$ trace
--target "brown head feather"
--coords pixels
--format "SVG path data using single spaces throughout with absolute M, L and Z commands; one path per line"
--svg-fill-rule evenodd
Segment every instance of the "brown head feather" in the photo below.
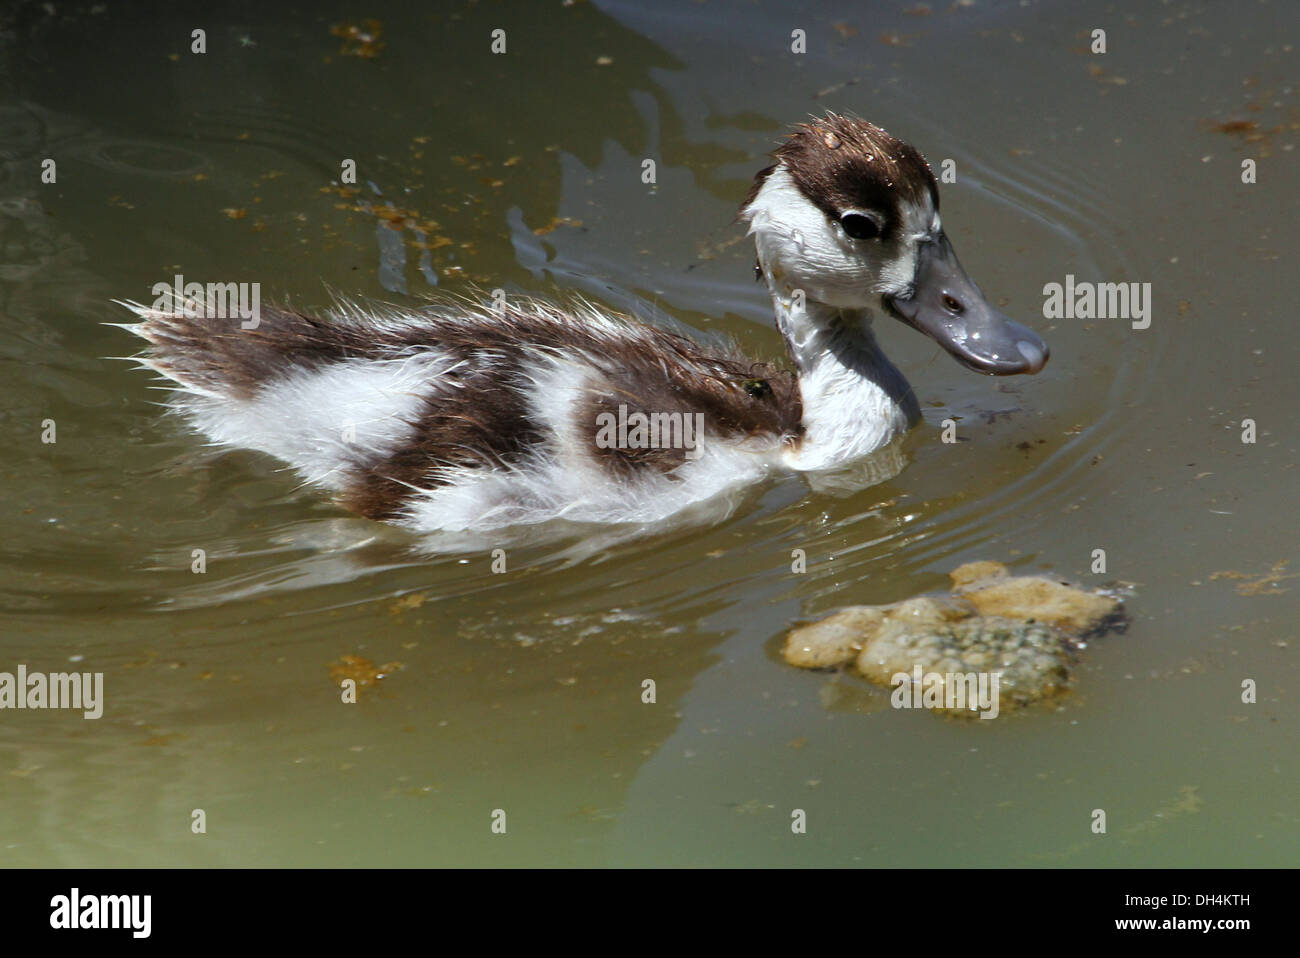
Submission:
M 874 210 L 886 218 L 885 234 L 893 224 L 897 196 L 918 205 L 928 197 L 937 211 L 939 204 L 937 182 L 926 160 L 915 148 L 865 120 L 831 113 L 800 126 L 771 155 L 779 162 L 758 172 L 741 210 L 753 202 L 764 182 L 778 165 L 783 166 L 802 193 L 834 219 L 847 210 Z

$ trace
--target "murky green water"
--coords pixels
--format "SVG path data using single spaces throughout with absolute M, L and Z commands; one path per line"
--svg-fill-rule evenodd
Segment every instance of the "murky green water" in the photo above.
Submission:
M 103 671 L 105 714 L 0 711 L 0 861 L 7 865 L 842 864 L 901 865 L 1286 865 L 1296 861 L 1297 561 L 1297 356 L 1292 289 L 1297 240 L 1297 11 L 1283 2 L 1243 5 L 917 4 L 640 3 L 225 5 L 190 16 L 171 4 L 21 4 L 0 35 L 0 323 L 0 669 Z M 323 306 L 333 289 L 389 299 L 475 283 L 544 295 L 568 288 L 776 356 L 781 346 L 734 214 L 752 173 L 789 123 L 828 108 L 861 113 L 958 170 L 944 192 L 944 223 L 969 272 L 1003 309 L 1042 331 L 1054 357 L 1042 376 L 999 381 L 968 374 L 915 332 L 884 324 L 881 339 L 920 395 L 928 423 L 906 441 L 907 468 L 883 485 L 838 497 L 785 477 L 753 491 L 724 522 L 616 544 L 587 531 L 565 544 L 509 549 L 508 573 L 492 574 L 487 551 L 423 558 L 406 535 L 341 513 L 258 454 L 216 455 L 159 409 L 148 377 L 104 358 L 134 351 L 113 298 L 141 298 L 170 277 L 261 283 L 264 295 Z M 794 671 L 776 653 L 786 626 L 849 603 L 886 602 L 942 586 L 951 567 L 985 557 L 1082 580 L 1134 582 L 1131 629 L 1089 647 L 1075 693 L 1057 709 L 968 724 L 887 708 L 887 696 L 852 677 Z M 1043 287 L 1066 278 L 1152 283 L 1152 323 L 1042 319 Z M 403 667 L 344 707 L 328 667 L 346 654 Z M 330 27 L 375 16 L 386 45 L 372 58 L 343 55 Z M 345 157 L 358 162 L 359 194 L 330 189 Z M 937 424 L 958 417 L 963 443 L 941 444 Z M 189 54 L 189 31 L 202 26 L 209 52 Z M 642 159 L 658 160 L 658 185 L 641 183 Z M 1107 30 L 1107 54 L 1089 53 L 1092 29 Z M 794 808 L 808 812 L 808 834 L 790 834 Z M 1257 160 L 1258 183 L 1241 183 L 1242 158 Z M 807 574 L 790 573 L 791 550 L 807 551 Z M 1089 831 L 1095 808 L 1107 810 L 1108 835 Z M 494 28 L 506 30 L 507 54 L 489 53 Z M 492 810 L 506 810 L 507 834 L 491 834 Z M 57 160 L 57 183 L 40 182 L 44 158 Z M 1241 703 L 1243 680 L 1258 682 L 1258 703 Z M 807 53 L 789 52 L 794 29 L 807 31 Z M 205 810 L 207 834 L 191 834 L 192 810 Z M 1107 574 L 1091 574 L 1094 549 L 1106 550 Z M 193 549 L 207 551 L 207 573 L 191 572 Z M 657 682 L 657 703 L 642 704 L 642 680 Z M 1243 418 L 1257 422 L 1257 442 L 1241 442 Z

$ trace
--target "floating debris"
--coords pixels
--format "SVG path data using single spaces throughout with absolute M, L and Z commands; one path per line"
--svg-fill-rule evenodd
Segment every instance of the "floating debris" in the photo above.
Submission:
M 373 59 L 383 50 L 385 43 L 381 38 L 383 29 L 381 20 L 369 19 L 358 24 L 350 23 L 333 25 L 330 29 L 331 34 L 344 40 L 340 55 Z
M 787 662 L 800 668 L 827 669 L 852 664 L 858 673 L 875 684 L 898 690 L 900 674 L 915 683 L 920 675 L 927 677 L 925 707 L 947 714 L 970 717 L 980 715 L 965 695 L 954 695 L 950 685 L 973 674 L 998 676 L 999 708 L 1020 708 L 1067 692 L 1071 686 L 1071 669 L 1083 639 L 1124 625 L 1123 605 L 1114 596 L 1083 590 L 1043 576 L 1011 576 L 1002 563 L 985 561 L 965 564 L 951 573 L 954 589 L 947 595 L 921 596 L 888 605 L 850 607 L 790 632 L 782 652 Z
M 1216 571 L 1209 576 L 1211 581 L 1221 579 L 1238 580 L 1237 593 L 1244 596 L 1275 595 L 1289 591 L 1278 584 L 1285 580 L 1300 577 L 1300 572 L 1286 572 L 1290 560 L 1280 560 L 1275 562 L 1268 573 L 1253 575 L 1234 570 Z
M 376 666 L 373 662 L 363 657 L 354 655 L 342 655 L 339 660 L 328 664 L 331 679 L 341 686 L 345 680 L 352 679 L 358 689 L 374 686 L 381 680 L 403 667 L 401 662 L 392 662 Z

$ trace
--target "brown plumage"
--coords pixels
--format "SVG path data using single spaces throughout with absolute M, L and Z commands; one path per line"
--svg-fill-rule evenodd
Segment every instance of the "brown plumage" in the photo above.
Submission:
M 531 395 L 537 363 L 553 356 L 575 360 L 585 378 L 584 399 L 572 409 L 573 424 L 586 439 L 590 457 L 612 473 L 630 479 L 643 469 L 670 475 L 686 460 L 684 448 L 600 448 L 596 443 L 598 414 L 619 412 L 702 414 L 705 435 L 739 443 L 755 439 L 775 445 L 797 442 L 802 413 L 797 382 L 791 372 L 750 359 L 727 347 L 706 347 L 668 331 L 603 311 L 599 322 L 577 318 L 549 304 L 526 301 L 495 310 L 465 303 L 371 313 L 346 304 L 332 316 L 322 319 L 288 307 L 264 306 L 256 329 L 242 329 L 238 321 L 185 313 L 149 312 L 136 331 L 153 345 L 147 356 L 152 367 L 191 389 L 243 402 L 294 374 L 355 360 L 383 362 L 431 349 L 449 358 L 451 367 L 420 399 L 420 413 L 409 419 L 410 439 L 389 451 L 357 449 L 348 465 L 341 503 L 358 513 L 376 519 L 400 518 L 413 491 L 438 486 L 457 468 L 489 470 L 523 466 L 531 456 L 551 453 L 553 424 L 539 421 Z

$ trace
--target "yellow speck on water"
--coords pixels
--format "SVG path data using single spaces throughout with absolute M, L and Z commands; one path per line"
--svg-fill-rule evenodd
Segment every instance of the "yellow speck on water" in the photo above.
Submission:
M 1200 786 L 1184 785 L 1180 787 L 1178 797 L 1167 802 L 1154 812 L 1154 817 L 1165 819 L 1176 817 L 1185 814 L 1193 814 L 1200 811 L 1204 803 L 1198 794 Z
M 349 23 L 335 24 L 330 27 L 330 33 L 344 41 L 339 54 L 345 56 L 352 56 L 367 59 L 375 59 L 387 44 L 381 39 L 383 32 L 383 22 L 375 19 L 368 19 L 357 23 Z
M 162 734 L 152 736 L 136 744 L 144 746 L 161 746 L 170 744 L 174 740 L 181 737 L 177 734 Z
M 1290 560 L 1280 560 L 1274 564 L 1269 572 L 1256 576 L 1233 570 L 1218 571 L 1211 574 L 1210 580 L 1226 579 L 1239 580 L 1236 590 L 1238 594 L 1246 596 L 1275 595 L 1290 591 L 1276 586 L 1283 580 L 1300 577 L 1300 573 L 1284 573 Z
M 435 250 L 447 246 L 453 245 L 453 240 L 445 236 L 433 236 L 430 240 L 423 242 L 416 241 L 412 244 L 417 248 L 431 250 Z
M 533 229 L 534 235 L 545 235 L 550 233 L 560 226 L 563 225 L 574 227 L 579 227 L 583 225 L 582 221 L 567 217 L 555 217 L 547 225 Z
M 377 666 L 365 657 L 344 654 L 338 661 L 327 664 L 331 678 L 340 686 L 344 680 L 352 679 L 359 688 L 371 686 L 404 666 L 399 662 L 392 662 Z
M 421 607 L 427 600 L 427 594 L 420 592 L 416 592 L 403 596 L 393 602 L 390 607 L 390 611 L 395 614 L 408 609 L 413 609 Z
M 1091 63 L 1088 67 L 1089 74 L 1100 82 L 1116 85 L 1126 85 L 1128 81 L 1126 78 L 1106 73 L 1104 69 L 1099 65 Z

